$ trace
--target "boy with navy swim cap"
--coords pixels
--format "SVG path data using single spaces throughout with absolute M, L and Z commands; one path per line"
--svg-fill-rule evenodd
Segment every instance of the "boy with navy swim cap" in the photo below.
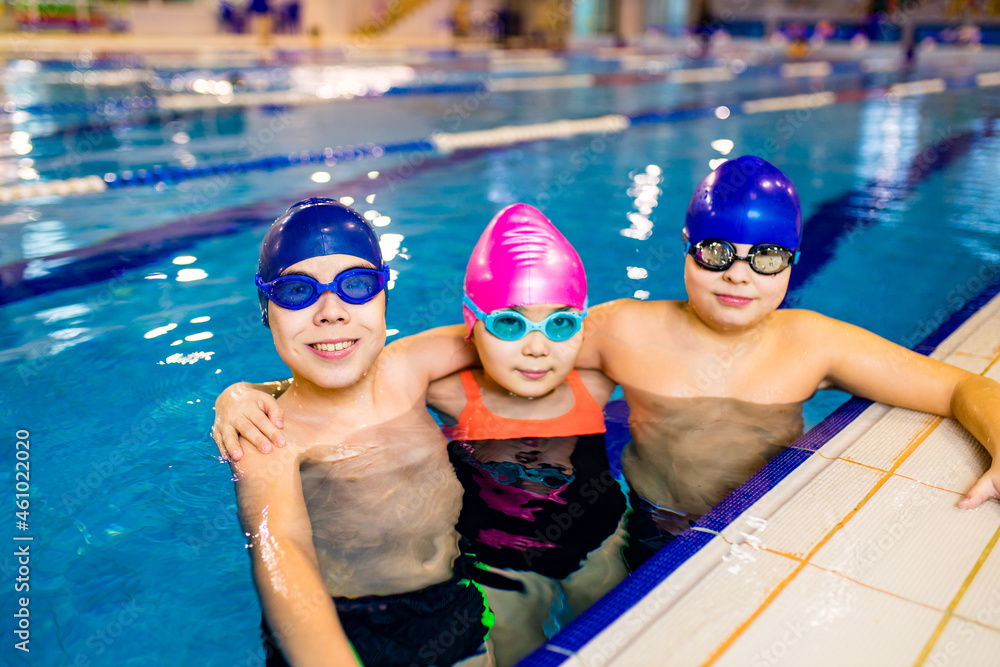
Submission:
M 632 570 L 719 501 L 801 433 L 801 403 L 823 388 L 838 388 L 879 402 L 958 419 L 994 456 L 994 463 L 958 504 L 968 509 L 1000 494 L 1000 468 L 995 461 L 996 443 L 1000 441 L 1000 384 L 904 348 L 857 327 L 806 310 L 778 309 L 786 293 L 792 268 L 797 260 L 803 226 L 798 195 L 788 176 L 763 159 L 746 155 L 722 164 L 701 181 L 689 203 L 684 229 L 686 301 L 618 300 L 593 307 L 586 323 L 586 338 L 576 365 L 600 369 L 622 386 L 629 408 L 632 439 L 623 456 L 622 467 L 632 492 L 627 559 Z
M 264 614 L 265 644 L 281 646 L 268 657 L 268 665 L 355 663 L 345 633 L 365 665 L 493 665 L 486 639 L 492 619 L 481 590 L 460 573 L 466 559 L 460 555 L 456 526 L 463 491 L 449 462 L 444 437 L 424 408 L 427 383 L 470 363 L 458 326 L 426 332 L 393 346 L 393 354 L 384 351 L 386 287 L 389 275 L 374 230 L 357 212 L 329 199 L 308 199 L 293 206 L 269 229 L 261 248 L 257 281 L 264 324 L 270 328 L 277 352 L 293 372 L 290 387 L 278 400 L 284 414 L 285 445 L 267 457 L 252 449 L 233 465 L 241 524 L 248 535 L 254 575 Z

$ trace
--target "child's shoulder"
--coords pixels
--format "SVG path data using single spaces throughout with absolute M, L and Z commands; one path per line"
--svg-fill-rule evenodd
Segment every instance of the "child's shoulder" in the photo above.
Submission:
M 679 313 L 682 302 L 677 301 L 657 300 L 649 301 L 634 299 L 620 299 L 600 304 L 591 309 L 587 319 L 592 321 L 597 327 L 603 330 L 616 330 L 620 333 L 630 330 L 632 326 L 638 325 L 651 319 L 661 320 L 665 317 L 669 317 L 673 313 Z
M 820 331 L 829 330 L 845 324 L 839 321 L 814 311 L 803 309 L 781 309 L 773 312 L 773 320 L 779 327 L 792 333 L 808 333 L 812 331 Z
M 782 346 L 792 349 L 798 347 L 813 347 L 830 343 L 850 329 L 854 329 L 853 325 L 826 316 L 814 311 L 802 309 L 783 309 L 773 312 L 771 330 Z

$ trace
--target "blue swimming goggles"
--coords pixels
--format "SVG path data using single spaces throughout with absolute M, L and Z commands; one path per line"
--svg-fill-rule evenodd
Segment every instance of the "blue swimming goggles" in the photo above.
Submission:
M 582 312 L 558 311 L 550 314 L 540 322 L 533 322 L 519 312 L 512 310 L 498 310 L 488 314 L 476 306 L 469 297 L 465 296 L 462 301 L 484 324 L 487 332 L 504 341 L 516 341 L 533 331 L 540 331 L 550 340 L 557 342 L 568 340 L 581 330 L 584 318 L 587 313 L 586 303 Z
M 323 284 L 309 276 L 298 274 L 281 276 L 270 282 L 263 282 L 259 273 L 255 277 L 255 283 L 268 299 L 280 307 L 293 310 L 305 309 L 315 303 L 323 292 L 332 291 L 344 302 L 352 304 L 362 304 L 368 302 L 383 290 L 389 279 L 389 269 L 387 264 L 380 269 L 356 268 L 344 271 L 337 275 L 331 283 Z
M 705 239 L 693 245 L 685 239 L 685 253 L 690 254 L 698 265 L 710 271 L 724 271 L 730 268 L 736 260 L 746 261 L 755 272 L 764 275 L 776 275 L 799 261 L 799 253 L 775 244 L 760 244 L 752 246 L 746 257 L 741 257 L 732 243 L 718 239 Z

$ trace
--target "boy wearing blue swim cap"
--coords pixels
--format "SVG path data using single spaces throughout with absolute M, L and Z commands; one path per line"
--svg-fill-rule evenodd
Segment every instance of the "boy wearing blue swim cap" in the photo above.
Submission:
M 857 327 L 805 310 L 780 309 L 798 253 L 803 225 L 797 192 L 789 179 L 772 164 L 749 155 L 725 162 L 699 184 L 689 204 L 684 229 L 686 301 L 618 300 L 593 307 L 586 321 L 586 336 L 577 367 L 601 369 L 622 387 L 630 409 L 631 440 L 621 463 L 632 493 L 627 558 L 633 569 L 728 494 L 801 433 L 801 404 L 821 388 L 837 388 L 878 402 L 958 419 L 995 457 L 1000 435 L 1000 386 L 996 382 L 911 351 Z M 958 504 L 969 509 L 1000 495 L 1000 467 L 995 462 Z
M 359 214 L 333 200 L 313 199 L 297 203 L 273 224 L 262 245 L 257 281 L 264 323 L 270 328 L 277 352 L 293 372 L 290 386 L 277 402 L 283 412 L 285 445 L 266 457 L 252 448 L 232 464 L 241 523 L 248 537 L 254 575 L 264 614 L 265 645 L 270 649 L 267 665 L 358 664 L 345 635 L 365 665 L 493 665 L 486 638 L 492 619 L 481 590 L 461 573 L 468 559 L 460 554 L 456 527 L 463 491 L 448 458 L 444 436 L 424 408 L 428 382 L 458 369 L 447 362 L 469 363 L 460 327 L 413 336 L 384 354 L 386 289 L 389 274 L 373 229 Z M 466 620 L 461 633 L 452 631 L 457 617 Z

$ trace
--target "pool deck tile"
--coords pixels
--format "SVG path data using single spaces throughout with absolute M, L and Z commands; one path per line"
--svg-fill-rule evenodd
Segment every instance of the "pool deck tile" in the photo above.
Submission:
M 720 637 L 736 630 L 744 621 L 747 614 L 765 601 L 772 590 L 795 571 L 798 563 L 782 556 L 750 550 L 739 555 L 728 553 L 699 583 L 698 588 L 683 596 L 624 646 L 608 665 L 615 667 L 633 667 L 663 665 L 667 650 L 671 667 L 682 667 L 699 665 L 710 656 Z M 587 665 L 601 664 L 606 652 L 600 636 L 579 653 Z M 608 639 L 615 640 L 613 633 Z
M 951 618 L 924 663 L 930 667 L 947 665 L 952 667 L 963 666 L 979 666 L 992 665 L 998 662 L 997 656 L 1000 655 L 1000 632 L 980 625 L 967 622 L 961 619 Z
M 1000 352 L 1000 317 L 994 316 L 986 322 L 974 333 L 967 338 L 957 350 L 968 355 L 978 356 L 985 359 L 994 359 Z
M 1000 504 L 989 503 L 975 511 L 957 509 L 954 505 L 961 495 L 927 486 L 894 475 L 809 561 L 816 566 L 835 572 L 860 583 L 941 610 L 946 608 L 1000 525 Z
M 909 478 L 926 485 L 949 490 L 957 494 L 964 494 L 975 482 L 990 463 L 989 455 L 958 422 L 949 419 L 942 422 L 898 468 L 895 474 Z
M 740 636 L 715 664 L 719 667 L 790 665 L 870 666 L 911 665 L 922 650 L 925 637 L 935 629 L 940 617 L 936 611 L 896 596 L 879 591 L 813 567 L 806 567 L 774 601 L 744 634 Z M 886 636 L 898 638 L 895 642 L 886 642 Z
M 890 470 L 905 454 L 907 449 L 916 441 L 926 436 L 940 421 L 938 417 L 914 411 L 896 408 L 891 410 L 871 429 L 841 455 L 843 459 L 885 471 Z
M 805 559 L 837 525 L 847 513 L 861 502 L 869 491 L 886 472 L 835 459 L 813 478 L 808 485 L 770 516 L 765 525 L 752 533 L 740 532 L 740 539 L 735 541 L 782 554 L 794 559 Z
M 1000 549 L 994 547 L 987 555 L 981 567 L 969 584 L 964 594 L 953 609 L 955 615 L 978 624 L 988 626 L 1000 632 Z

